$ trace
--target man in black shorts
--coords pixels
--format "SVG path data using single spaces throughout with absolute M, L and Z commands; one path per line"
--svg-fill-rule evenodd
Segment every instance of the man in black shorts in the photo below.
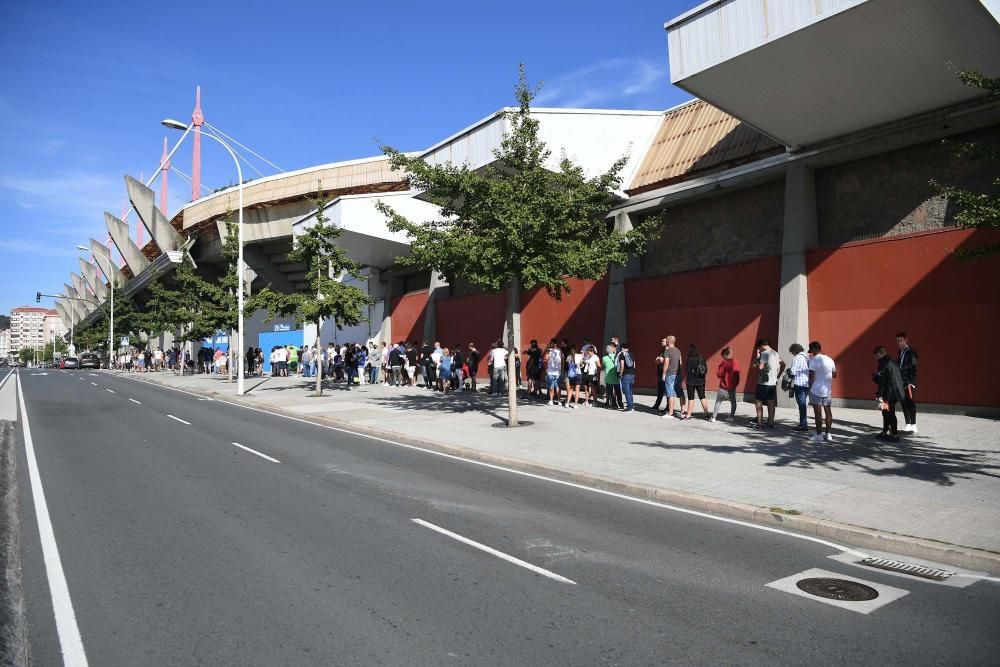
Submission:
M 473 392 L 477 391 L 477 381 L 478 367 L 481 357 L 481 356 L 474 343 L 469 343 L 468 348 L 468 353 L 466 356 L 466 362 L 469 369 L 469 373 L 470 387 Z

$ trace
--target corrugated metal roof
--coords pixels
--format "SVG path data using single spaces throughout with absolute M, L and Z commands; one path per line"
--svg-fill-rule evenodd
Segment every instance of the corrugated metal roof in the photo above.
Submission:
M 784 147 L 721 110 L 702 100 L 697 99 L 664 113 L 660 127 L 627 192 L 631 195 L 685 179 L 693 175 L 736 165 L 784 151 Z

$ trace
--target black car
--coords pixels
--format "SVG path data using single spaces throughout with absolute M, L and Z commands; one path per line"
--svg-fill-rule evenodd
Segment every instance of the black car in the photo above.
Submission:
M 99 369 L 101 365 L 99 356 L 93 353 L 85 353 L 80 356 L 79 363 L 79 368 L 84 369 Z

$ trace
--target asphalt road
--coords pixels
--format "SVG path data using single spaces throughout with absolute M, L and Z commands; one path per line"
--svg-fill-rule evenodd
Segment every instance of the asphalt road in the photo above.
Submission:
M 981 580 L 961 589 L 830 560 L 838 549 L 761 529 L 717 520 L 437 455 L 198 397 L 102 372 L 74 371 L 36 375 L 20 372 L 37 465 L 82 645 L 90 664 L 429 664 L 997 664 L 1000 660 L 1000 583 Z M 19 442 L 18 461 L 23 581 L 31 658 L 36 665 L 59 664 L 60 647 L 23 442 Z M 766 585 L 813 568 L 902 589 L 908 594 L 866 615 Z

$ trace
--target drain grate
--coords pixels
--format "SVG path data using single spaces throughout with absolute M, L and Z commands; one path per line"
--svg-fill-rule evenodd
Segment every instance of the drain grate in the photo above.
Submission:
M 796 587 L 806 593 L 823 598 L 841 601 L 854 602 L 873 600 L 879 596 L 878 591 L 871 587 L 858 582 L 843 579 L 821 577 L 823 578 L 806 578 L 796 582 Z
M 922 566 L 905 562 L 875 557 L 869 557 L 857 562 L 859 564 L 892 572 L 900 573 L 936 581 L 943 581 L 954 575 L 955 572 Z

